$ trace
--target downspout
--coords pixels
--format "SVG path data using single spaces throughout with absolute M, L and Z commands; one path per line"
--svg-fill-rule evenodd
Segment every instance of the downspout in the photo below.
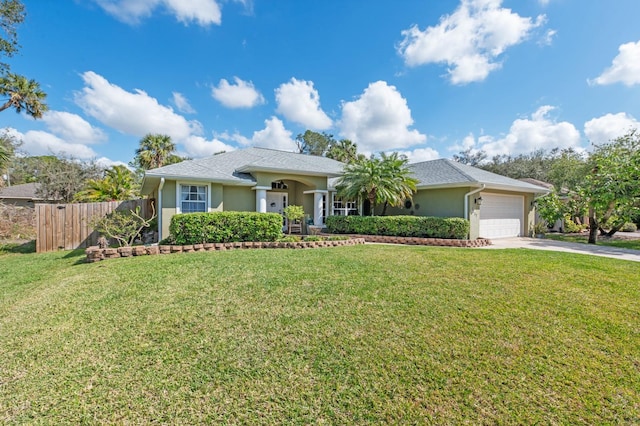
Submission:
M 468 210 L 469 202 L 469 196 L 479 192 L 485 189 L 486 185 L 481 183 L 481 187 L 478 188 L 465 194 L 464 199 L 464 201 L 465 219 L 469 220 L 469 208 Z
M 162 190 L 165 183 L 165 179 L 163 176 L 160 181 L 160 184 L 158 188 L 158 204 L 157 209 L 158 209 L 157 213 L 158 221 L 158 241 L 162 241 L 163 237 L 162 236 Z

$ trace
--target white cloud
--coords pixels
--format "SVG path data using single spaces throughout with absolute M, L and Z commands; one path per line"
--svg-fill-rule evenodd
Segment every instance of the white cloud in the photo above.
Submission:
M 178 21 L 187 24 L 194 22 L 202 26 L 213 24 L 219 25 L 221 22 L 221 10 L 219 4 L 214 0 L 191 0 L 187 1 L 183 0 L 93 0 L 108 13 L 122 21 L 131 24 L 138 24 L 142 18 L 149 17 L 155 9 L 162 6 L 166 11 L 175 16 Z
M 55 134 L 61 137 L 68 142 L 84 144 L 92 144 L 104 141 L 108 138 L 103 131 L 94 127 L 80 116 L 71 113 L 60 111 L 48 111 L 43 115 L 42 120 L 46 123 L 48 128 Z
M 540 15 L 534 20 L 528 17 L 522 17 L 510 9 L 501 7 L 502 0 L 463 0 L 453 14 L 441 17 L 439 24 L 422 31 L 415 25 L 401 33 L 405 37 L 398 46 L 398 52 L 404 59 L 407 66 L 416 66 L 431 63 L 447 63 L 449 79 L 454 84 L 463 84 L 484 80 L 490 72 L 500 68 L 500 64 L 494 61 L 508 48 L 518 44 L 528 37 L 533 29 L 542 25 L 546 16 Z
M 96 152 L 91 148 L 85 145 L 78 143 L 70 143 L 48 132 L 31 130 L 23 134 L 15 129 L 11 128 L 6 128 L 7 135 L 13 137 L 17 140 L 22 142 L 20 149 L 32 156 L 49 155 L 57 155 L 72 156 L 79 159 L 91 159 L 96 157 Z
M 212 88 L 212 96 L 226 107 L 231 108 L 250 108 L 260 104 L 264 103 L 264 98 L 255 88 L 252 82 L 247 82 L 242 80 L 237 77 L 234 77 L 235 84 L 231 84 L 225 79 L 221 79 L 218 86 Z
M 598 77 L 592 80 L 588 80 L 589 84 L 605 85 L 619 82 L 629 86 L 640 84 L 640 41 L 636 42 L 630 42 L 619 46 L 619 54 L 613 60 L 611 66 L 607 69 Z
M 102 157 L 95 159 L 95 163 L 100 167 L 106 169 L 110 168 L 113 166 L 124 166 L 128 169 L 132 171 L 134 171 L 128 164 L 121 161 L 115 161 L 110 159 L 106 157 Z
M 178 92 L 173 92 L 173 102 L 180 112 L 187 114 L 192 114 L 196 112 L 194 108 L 190 104 L 188 100 L 185 96 Z
M 295 150 L 297 146 L 295 142 L 292 138 L 292 132 L 286 129 L 282 121 L 276 117 L 272 117 L 269 119 L 265 120 L 265 128 L 262 130 L 254 132 L 250 142 L 255 146 L 290 151 Z
M 600 117 L 594 118 L 585 123 L 584 128 L 584 132 L 586 136 L 592 144 L 598 145 L 606 143 L 618 137 L 623 136 L 633 129 L 640 129 L 640 122 L 630 115 L 622 112 L 615 114 L 607 114 Z
M 212 140 L 208 140 L 201 136 L 193 136 L 189 136 L 189 137 L 181 142 L 184 147 L 187 155 L 194 158 L 209 156 L 222 151 L 231 151 L 236 148 L 227 144 L 214 137 Z
M 426 135 L 420 133 L 416 130 L 408 129 L 413 123 L 410 110 L 406 101 L 394 86 L 389 86 L 385 81 L 376 81 L 367 87 L 357 100 L 343 103 L 342 108 L 342 118 L 338 124 L 341 135 L 357 144 L 359 149 L 364 152 L 377 151 L 386 151 L 391 148 L 406 148 L 426 141 Z
M 530 118 L 517 119 L 513 122 L 507 135 L 501 138 L 496 138 L 486 135 L 481 136 L 474 145 L 470 145 L 467 139 L 465 146 L 476 146 L 480 150 L 484 150 L 490 158 L 496 155 L 515 155 L 529 153 L 538 149 L 549 150 L 555 148 L 580 148 L 580 134 L 573 124 L 566 122 L 556 122 L 547 116 L 555 108 L 548 105 L 540 107 Z
M 320 100 L 318 91 L 314 89 L 314 83 L 311 81 L 299 80 L 292 78 L 289 82 L 281 84 L 275 91 L 276 101 L 278 105 L 276 111 L 281 114 L 287 119 L 313 130 L 324 130 L 332 127 L 332 121 L 320 107 Z
M 440 158 L 440 154 L 435 150 L 431 148 L 418 148 L 413 150 L 407 151 L 399 151 L 399 155 L 405 155 L 408 159 L 410 163 L 416 163 L 426 161 L 434 160 Z
M 159 104 L 157 100 L 141 90 L 136 90 L 132 93 L 112 84 L 103 77 L 91 71 L 81 74 L 86 86 L 80 92 L 75 93 L 75 101 L 83 110 L 87 114 L 95 118 L 104 124 L 121 132 L 141 137 L 148 133 L 155 133 L 166 134 L 180 142 L 193 134 L 201 134 L 201 124 L 196 121 L 188 121 L 182 116 L 174 112 L 172 108 Z

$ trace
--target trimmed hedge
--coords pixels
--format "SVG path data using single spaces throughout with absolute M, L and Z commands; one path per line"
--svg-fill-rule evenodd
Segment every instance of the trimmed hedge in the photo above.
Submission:
M 330 216 L 325 219 L 328 231 L 332 233 L 412 237 L 458 239 L 468 239 L 470 224 L 468 220 L 461 218 L 424 217 L 417 216 Z
M 265 242 L 274 241 L 282 237 L 282 216 L 276 213 L 234 212 L 214 212 L 212 213 L 199 213 L 177 214 L 172 217 L 169 230 L 172 237 L 176 244 L 186 245 L 192 244 L 239 242 L 261 241 Z

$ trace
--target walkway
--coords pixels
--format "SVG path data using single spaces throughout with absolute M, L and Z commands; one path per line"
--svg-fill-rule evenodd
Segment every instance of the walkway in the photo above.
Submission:
M 565 252 L 598 256 L 640 262 L 640 250 L 627 249 L 598 245 L 564 242 L 547 239 L 527 238 L 505 238 L 492 240 L 492 245 L 480 248 L 478 249 L 492 249 L 521 248 Z

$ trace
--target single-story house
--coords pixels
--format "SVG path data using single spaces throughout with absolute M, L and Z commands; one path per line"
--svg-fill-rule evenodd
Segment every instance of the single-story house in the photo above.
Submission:
M 363 205 L 350 200 L 341 200 L 336 194 L 335 181 L 342 173 L 344 164 L 328 158 L 262 148 L 249 148 L 218 154 L 210 157 L 183 162 L 149 170 L 145 173 L 141 193 L 155 199 L 158 210 L 159 235 L 161 239 L 169 235 L 170 220 L 173 214 L 206 211 L 232 211 L 281 212 L 288 204 L 302 205 L 312 224 L 321 227 L 327 215 L 361 214 Z M 424 216 L 462 217 L 471 220 L 470 239 L 481 237 L 495 238 L 530 234 L 533 228 L 535 196 L 549 191 L 543 188 L 448 160 L 441 159 L 409 165 L 418 181 L 418 192 L 400 208 L 388 208 L 386 214 L 410 214 Z
M 37 183 L 27 183 L 25 184 L 21 184 L 0 188 L 0 202 L 7 205 L 12 205 L 20 207 L 34 207 L 34 203 L 39 202 L 45 202 L 42 198 L 37 195 L 38 185 Z

